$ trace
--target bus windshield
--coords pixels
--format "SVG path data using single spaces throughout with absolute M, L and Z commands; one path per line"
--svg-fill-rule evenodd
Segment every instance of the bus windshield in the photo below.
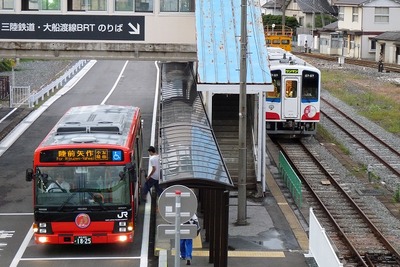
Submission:
M 64 207 L 88 205 L 94 205 L 102 207 L 113 205 L 130 205 L 130 197 L 129 174 L 125 171 L 124 166 L 93 166 L 75 167 L 36 167 L 36 180 L 35 184 L 36 198 L 36 206 L 57 206 Z

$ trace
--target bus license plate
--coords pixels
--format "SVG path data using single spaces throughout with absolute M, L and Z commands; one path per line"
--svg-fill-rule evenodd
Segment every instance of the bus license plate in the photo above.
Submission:
M 74 244 L 79 245 L 87 245 L 92 243 L 92 241 L 91 236 L 75 236 L 74 239 Z

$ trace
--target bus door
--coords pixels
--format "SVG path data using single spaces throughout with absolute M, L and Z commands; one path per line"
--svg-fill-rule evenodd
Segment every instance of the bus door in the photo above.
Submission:
M 299 89 L 300 83 L 298 78 L 296 77 L 285 77 L 283 81 L 283 86 L 282 90 L 283 94 L 282 100 L 283 98 L 282 105 L 282 111 L 283 119 L 296 119 L 300 117 L 299 108 L 300 110 L 299 101 L 299 94 L 300 90 Z

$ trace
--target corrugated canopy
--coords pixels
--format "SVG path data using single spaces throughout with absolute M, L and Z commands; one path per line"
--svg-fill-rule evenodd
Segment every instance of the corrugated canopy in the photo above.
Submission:
M 212 91 L 218 93 L 239 93 L 240 75 L 240 56 L 241 16 L 241 1 L 237 0 L 215 1 L 217 0 L 200 0 L 196 2 L 196 28 L 198 55 L 198 91 Z M 247 90 L 249 93 L 273 91 L 272 82 L 267 59 L 267 52 L 264 31 L 262 22 L 261 9 L 258 1 L 248 1 L 252 3 L 247 6 L 247 32 L 248 38 L 247 47 L 248 51 L 247 60 Z
M 193 76 L 193 63 L 167 63 L 162 65 L 161 97 L 160 124 L 160 154 L 162 166 L 163 178 L 162 184 L 181 184 L 198 187 L 206 186 L 213 187 L 229 188 L 233 187 L 233 183 L 230 177 L 208 119 L 206 115 L 202 101 L 199 94 L 196 90 L 196 85 Z

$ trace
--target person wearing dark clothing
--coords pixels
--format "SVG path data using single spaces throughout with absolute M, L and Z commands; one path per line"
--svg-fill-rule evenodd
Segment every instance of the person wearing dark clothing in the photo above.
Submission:
M 146 181 L 143 187 L 142 193 L 142 197 L 145 201 L 147 194 L 153 186 L 154 186 L 158 195 L 159 196 L 160 196 L 163 190 L 162 189 L 159 185 L 160 173 L 160 167 L 159 156 L 156 152 L 155 148 L 151 145 L 148 149 L 148 151 L 150 156 L 149 160 L 151 168 L 151 170 L 149 174 L 145 177 Z
M 383 72 L 383 54 L 381 51 L 378 64 L 378 72 Z

